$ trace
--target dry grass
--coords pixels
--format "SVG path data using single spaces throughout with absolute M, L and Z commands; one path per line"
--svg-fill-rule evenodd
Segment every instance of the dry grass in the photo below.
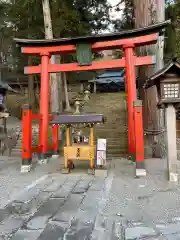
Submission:
M 18 95 L 7 95 L 6 100 L 6 104 L 9 111 L 11 115 L 20 119 L 21 119 L 22 113 L 22 108 L 23 104 L 27 103 L 27 98 L 26 96 Z
M 21 119 L 22 115 L 22 108 L 24 104 L 28 104 L 28 99 L 27 95 L 18 95 L 8 94 L 6 97 L 6 104 L 7 108 L 12 116 L 16 117 L 20 119 Z M 33 111 L 34 113 L 38 112 L 38 109 L 34 108 L 33 107 Z

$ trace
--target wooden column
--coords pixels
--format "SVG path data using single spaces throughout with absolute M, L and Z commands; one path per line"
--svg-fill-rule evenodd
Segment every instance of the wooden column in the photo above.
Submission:
M 42 147 L 41 160 L 46 159 L 48 154 L 48 133 L 49 115 L 49 77 L 48 68 L 50 55 L 46 52 L 41 54 L 41 80 L 40 99 L 40 112 L 41 116 L 40 133 L 41 134 L 40 139 L 40 143 Z
M 136 100 L 136 76 L 135 72 L 134 53 L 134 47 L 136 47 L 132 44 L 129 44 L 124 46 L 125 62 L 126 80 L 127 93 L 128 113 L 128 148 L 129 154 L 130 156 L 134 156 L 135 152 L 135 148 L 134 129 L 133 110 L 133 101 Z
M 22 119 L 22 161 L 21 172 L 29 172 L 31 168 L 32 156 L 32 113 L 31 106 L 29 105 L 25 105 L 23 106 Z

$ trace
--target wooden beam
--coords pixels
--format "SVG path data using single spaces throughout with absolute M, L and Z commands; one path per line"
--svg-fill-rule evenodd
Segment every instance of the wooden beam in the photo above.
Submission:
M 152 34 L 147 35 L 132 38 L 124 39 L 109 41 L 105 41 L 93 43 L 92 44 L 91 46 L 93 51 L 96 52 L 109 49 L 117 49 L 123 47 L 123 45 L 130 44 L 135 44 L 136 47 L 152 44 L 156 43 L 158 38 L 158 34 L 156 33 Z M 64 53 L 62 54 L 69 53 L 75 53 L 76 51 L 76 45 L 60 45 L 62 46 L 40 47 L 23 47 L 21 48 L 21 52 L 27 54 L 40 54 L 44 52 L 47 52 L 55 54 L 56 53 L 57 54 Z
M 80 66 L 76 63 L 62 64 L 49 64 L 48 68 L 48 72 L 50 73 L 54 72 L 68 72 L 83 71 L 87 71 L 103 69 L 124 68 L 125 66 L 125 59 L 123 58 L 121 59 L 112 60 L 104 61 L 96 61 L 92 62 L 92 65 L 88 66 Z M 155 64 L 155 58 L 152 56 L 145 56 L 143 57 L 134 57 L 135 65 L 138 66 Z M 41 65 L 37 65 L 39 66 L 28 66 L 24 68 L 24 73 L 27 74 L 40 74 L 41 72 Z

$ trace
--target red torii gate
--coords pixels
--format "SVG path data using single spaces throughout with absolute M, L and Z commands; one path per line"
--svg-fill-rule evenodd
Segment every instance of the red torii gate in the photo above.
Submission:
M 136 157 L 137 168 L 144 169 L 144 155 L 143 127 L 142 118 L 142 104 L 138 105 L 135 101 L 137 100 L 136 91 L 136 80 L 135 67 L 138 66 L 154 64 L 155 62 L 154 56 L 136 57 L 134 51 L 136 47 L 152 44 L 154 44 L 158 41 L 159 32 L 168 25 L 171 21 L 166 21 L 148 27 L 126 31 L 118 33 L 84 37 L 62 39 L 44 40 L 14 39 L 17 45 L 21 47 L 21 52 L 25 54 L 41 55 L 41 64 L 37 66 L 27 66 L 24 70 L 25 74 L 41 74 L 40 106 L 40 115 L 38 116 L 41 120 L 40 129 L 40 143 L 37 151 L 41 152 L 43 159 L 48 155 L 48 126 L 50 118 L 49 113 L 49 73 L 96 70 L 103 69 L 122 68 L 126 68 L 126 80 L 128 104 L 128 150 L 130 155 Z M 77 44 L 90 44 L 92 52 L 96 52 L 104 50 L 123 48 L 124 52 L 124 57 L 120 59 L 104 61 L 94 61 L 89 64 L 83 65 L 83 66 L 78 63 L 58 64 L 50 64 L 50 57 L 55 54 L 66 54 L 75 53 L 77 50 Z M 30 164 L 32 157 L 32 145 L 30 145 L 32 136 L 31 129 L 27 130 L 27 125 L 24 121 L 25 128 L 23 128 L 22 155 L 22 165 L 25 166 Z M 58 147 L 57 142 L 55 142 L 56 149 Z M 53 131 L 57 134 L 58 130 Z M 29 114 L 27 111 L 26 116 Z M 55 137 L 57 139 L 56 134 Z

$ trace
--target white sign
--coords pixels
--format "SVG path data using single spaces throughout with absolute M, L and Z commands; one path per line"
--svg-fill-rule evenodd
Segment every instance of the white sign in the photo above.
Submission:
M 106 151 L 107 141 L 106 139 L 98 139 L 97 142 L 97 151 Z
M 89 142 L 89 138 L 84 136 L 84 142 L 87 143 Z
M 97 162 L 96 160 L 97 165 L 106 165 L 106 151 L 97 151 Z

